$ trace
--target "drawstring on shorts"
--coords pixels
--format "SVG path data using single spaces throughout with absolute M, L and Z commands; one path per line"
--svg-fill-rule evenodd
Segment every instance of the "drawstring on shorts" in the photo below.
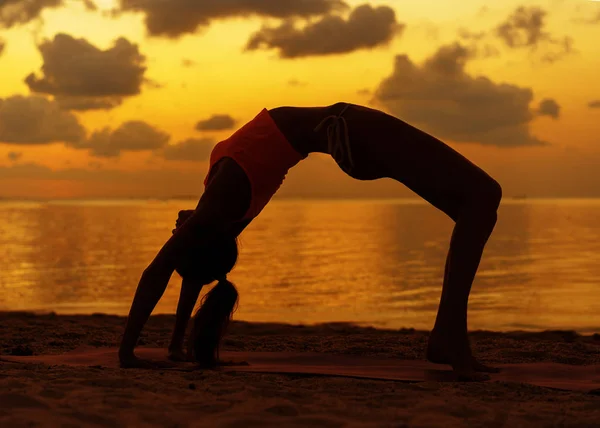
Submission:
M 325 118 L 315 127 L 314 132 L 319 132 L 324 127 L 327 122 L 332 121 L 327 127 L 328 149 L 329 153 L 345 172 L 350 173 L 354 166 L 354 162 L 352 158 L 350 143 L 349 139 L 347 122 L 342 115 L 351 104 L 346 104 L 338 116 L 332 115 Z M 342 141 L 342 124 L 343 126 L 344 141 Z

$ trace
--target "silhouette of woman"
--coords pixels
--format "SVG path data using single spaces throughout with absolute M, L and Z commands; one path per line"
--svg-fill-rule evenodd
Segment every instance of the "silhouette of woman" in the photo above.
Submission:
M 237 260 L 237 236 L 258 215 L 280 186 L 288 170 L 312 152 L 329 153 L 344 172 L 358 180 L 373 180 L 386 177 L 397 180 L 453 219 L 455 223 L 445 267 L 441 298 L 436 320 L 429 339 L 426 358 L 432 362 L 451 365 L 454 371 L 464 380 L 482 380 L 490 377 L 483 373 L 498 371 L 478 362 L 472 354 L 467 332 L 467 309 L 470 290 L 486 243 L 494 228 L 502 195 L 500 185 L 485 172 L 441 141 L 392 116 L 378 110 L 348 103 L 338 103 L 325 107 L 281 107 L 262 111 L 230 137 L 215 146 L 210 157 L 210 168 L 205 180 L 205 189 L 195 210 L 181 213 L 173 234 L 143 273 L 132 304 L 119 352 L 121 367 L 149 367 L 152 363 L 136 358 L 134 350 L 140 332 L 163 293 L 173 272 L 177 269 L 183 279 L 174 332 L 169 350 L 171 359 L 184 359 L 182 345 L 186 327 L 202 286 L 217 280 L 218 284 L 209 292 L 194 317 L 188 356 L 207 366 L 218 364 L 218 347 L 238 300 L 237 290 L 225 277 Z

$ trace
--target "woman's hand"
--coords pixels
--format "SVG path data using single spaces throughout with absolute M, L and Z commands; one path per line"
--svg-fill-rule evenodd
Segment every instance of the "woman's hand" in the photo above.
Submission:
M 180 348 L 178 349 L 169 349 L 168 352 L 168 359 L 172 361 L 179 362 L 188 362 L 192 361 L 189 356 L 183 351 L 184 350 Z
M 175 229 L 172 230 L 172 233 L 175 233 L 176 230 L 188 220 L 195 211 L 196 210 L 181 210 L 180 212 L 179 210 L 177 221 L 176 219 Z

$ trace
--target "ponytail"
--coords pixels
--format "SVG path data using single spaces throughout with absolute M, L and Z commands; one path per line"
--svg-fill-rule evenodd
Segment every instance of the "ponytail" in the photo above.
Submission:
M 225 276 L 218 278 L 218 282 L 204 297 L 199 308 L 195 313 L 189 346 L 195 360 L 203 367 L 213 367 L 218 364 L 220 343 L 225 334 L 230 322 L 232 316 L 237 307 L 238 299 L 238 293 L 236 287 Z

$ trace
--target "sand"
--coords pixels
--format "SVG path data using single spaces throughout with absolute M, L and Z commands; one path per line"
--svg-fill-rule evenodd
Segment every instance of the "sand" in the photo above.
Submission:
M 600 396 L 596 393 L 570 392 L 512 382 L 486 382 L 482 383 L 373 381 L 350 378 L 208 371 L 183 372 L 77 367 L 53 367 L 0 362 L 0 426 L 119 426 L 296 427 L 414 427 L 437 426 L 443 427 L 600 426 Z M 422 359 L 429 332 L 410 330 L 380 330 L 343 324 L 304 326 L 234 322 L 223 349 L 235 351 L 313 352 L 406 359 Z M 125 322 L 123 317 L 100 315 L 80 316 L 37 315 L 21 313 L 0 313 L 0 354 L 25 355 L 61 354 L 83 346 L 106 347 L 117 345 Z M 472 341 L 477 354 L 490 364 L 545 362 L 585 365 L 600 364 L 600 335 L 580 336 L 573 332 L 525 333 L 473 332 Z M 174 316 L 156 316 L 151 318 L 140 342 L 143 347 L 167 347 Z

